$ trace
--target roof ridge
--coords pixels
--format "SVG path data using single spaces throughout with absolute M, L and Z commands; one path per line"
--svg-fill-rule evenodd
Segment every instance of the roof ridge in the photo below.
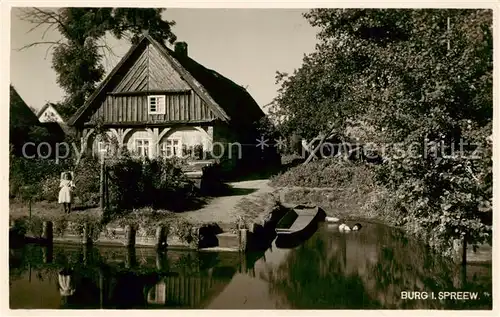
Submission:
M 50 106 L 52 105 L 48 102 L 44 104 L 37 112 L 37 117 L 40 117 L 46 109 Z
M 178 56 L 174 50 L 168 47 L 165 42 L 158 41 L 146 32 L 139 39 L 136 44 L 132 45 L 128 51 L 100 84 L 86 101 L 73 115 L 67 122 L 67 124 L 73 126 L 87 113 L 91 106 L 93 107 L 97 98 L 101 97 L 122 67 L 133 57 L 136 52 L 149 44 L 155 47 L 188 84 L 193 91 L 202 98 L 216 115 L 220 119 L 227 122 L 235 120 L 236 121 L 254 120 L 263 115 L 265 115 L 263 111 L 247 90 L 242 86 L 220 73 L 201 64 L 189 56 Z M 243 114 L 241 106 L 248 108 L 247 114 Z
M 145 35 L 151 43 L 159 49 L 162 54 L 170 61 L 172 65 L 190 85 L 193 90 L 198 93 L 199 96 L 206 101 L 208 105 L 211 105 L 222 120 L 227 121 L 230 119 L 229 117 L 222 107 L 214 100 L 210 94 L 202 84 L 187 70 L 185 68 L 176 56 L 175 52 L 167 48 L 166 45 L 160 43 L 153 38 L 148 35 Z M 191 59 L 188 55 L 187 58 Z

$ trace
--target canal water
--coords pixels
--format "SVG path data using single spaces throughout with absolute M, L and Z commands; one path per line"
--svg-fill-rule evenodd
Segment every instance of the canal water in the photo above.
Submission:
M 178 308 L 209 309 L 492 309 L 492 264 L 470 265 L 464 270 L 439 256 L 433 254 L 423 245 L 407 237 L 399 230 L 376 224 L 366 223 L 360 232 L 341 233 L 334 227 L 323 223 L 313 236 L 296 249 L 280 249 L 273 246 L 264 252 L 242 255 L 238 253 L 196 252 L 169 250 L 161 254 L 149 249 L 97 248 L 69 245 L 55 245 L 51 248 L 31 245 L 10 250 L 10 308 L 15 309 L 129 309 L 174 309 Z M 465 300 L 450 299 L 452 292 L 468 292 L 466 296 L 477 297 Z M 66 273 L 58 276 L 63 268 Z

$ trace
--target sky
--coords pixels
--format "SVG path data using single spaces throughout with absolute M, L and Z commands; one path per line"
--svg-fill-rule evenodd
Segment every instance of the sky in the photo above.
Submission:
M 299 9 L 191 9 L 172 8 L 165 11 L 163 15 L 167 20 L 174 20 L 177 24 L 172 28 L 179 41 L 188 42 L 188 54 L 199 63 L 220 73 L 247 89 L 261 107 L 269 103 L 276 96 L 278 87 L 275 83 L 276 71 L 291 73 L 302 64 L 303 55 L 314 51 L 317 29 L 313 28 L 301 15 L 307 10 Z M 21 8 L 13 8 L 11 14 L 11 53 L 10 74 L 11 82 L 21 96 L 30 107 L 39 109 L 47 102 L 58 102 L 65 94 L 56 82 L 56 73 L 51 67 L 51 51 L 47 51 L 48 45 L 35 46 L 21 51 L 18 49 L 30 43 L 42 41 L 44 27 L 28 32 L 34 25 L 20 19 Z M 116 56 L 107 54 L 103 62 L 108 73 L 131 46 L 124 40 L 119 41 L 109 36 L 105 40 Z M 59 33 L 55 31 L 46 34 L 44 40 L 51 41 L 60 39 Z

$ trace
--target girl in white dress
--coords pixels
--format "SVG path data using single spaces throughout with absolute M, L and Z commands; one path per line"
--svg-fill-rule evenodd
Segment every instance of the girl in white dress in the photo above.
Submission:
M 72 173 L 70 172 L 64 172 L 61 174 L 60 189 L 58 198 L 58 202 L 63 205 L 64 212 L 69 214 L 71 211 L 72 195 L 72 191 L 75 187 L 72 178 L 73 180 Z

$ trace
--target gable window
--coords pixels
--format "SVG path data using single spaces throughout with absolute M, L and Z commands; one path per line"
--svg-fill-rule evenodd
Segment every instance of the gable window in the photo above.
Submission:
M 142 157 L 148 157 L 149 155 L 149 153 L 150 143 L 148 139 L 136 139 L 135 142 L 135 150 L 138 155 Z
M 155 95 L 153 96 L 148 96 L 148 113 L 151 114 L 165 114 L 165 96 L 163 95 Z
M 168 139 L 161 143 L 160 151 L 160 155 L 165 158 L 180 157 L 182 154 L 182 148 L 181 141 L 178 139 Z

